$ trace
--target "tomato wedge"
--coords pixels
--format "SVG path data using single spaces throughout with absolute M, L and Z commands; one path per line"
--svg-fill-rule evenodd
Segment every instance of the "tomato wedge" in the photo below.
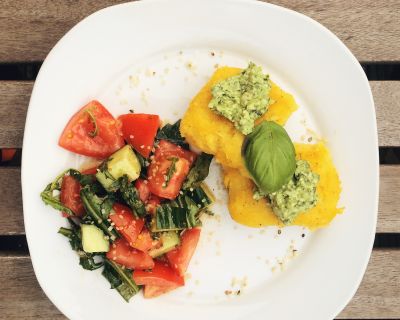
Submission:
M 100 102 L 93 100 L 83 107 L 76 113 L 72 117 L 64 129 L 59 139 L 59 145 L 68 150 L 83 155 L 98 158 L 105 158 L 124 146 L 124 141 L 117 125 L 117 122 L 109 112 Z
M 194 253 L 200 237 L 201 229 L 199 228 L 192 228 L 194 229 L 189 229 L 184 232 L 181 237 L 181 244 L 176 248 L 166 253 L 166 255 L 170 265 L 174 270 L 176 270 L 179 275 L 184 276 L 187 269 L 190 261 Z
M 2 148 L 4 149 L 0 149 L 1 157 L 1 161 L 5 162 L 7 161 L 11 161 L 14 157 L 16 153 L 16 149 L 14 148 Z
M 148 158 L 154 145 L 154 141 L 157 131 L 160 126 L 160 119 L 158 115 L 146 114 L 128 114 L 122 115 L 118 118 L 122 124 L 122 131 L 124 139 L 138 152 L 144 157 Z
M 152 248 L 158 242 L 157 240 L 153 240 L 151 236 L 149 230 L 148 232 L 147 228 L 143 228 L 142 232 L 139 235 L 136 240 L 133 244 L 132 247 L 141 251 L 146 252 Z
M 185 149 L 168 141 L 164 140 L 160 140 L 160 141 L 155 151 L 155 157 L 158 158 L 162 158 L 172 156 L 176 156 L 188 160 L 190 165 L 191 166 L 196 159 L 197 155 L 193 152 Z
M 154 267 L 149 271 L 135 270 L 133 273 L 133 279 L 137 285 L 146 285 L 166 287 L 177 286 L 184 286 L 184 277 L 180 276 L 169 266 L 166 263 L 156 260 L 154 262 Z
M 73 176 L 65 175 L 62 180 L 61 187 L 60 200 L 62 204 L 72 210 L 76 216 L 82 216 L 85 211 L 80 195 L 81 186 L 79 182 Z M 70 216 L 67 213 L 63 212 L 63 216 L 66 217 Z
M 148 180 L 138 179 L 135 182 L 135 187 L 138 191 L 139 193 L 139 197 L 142 202 L 146 202 L 148 199 L 150 195 L 150 190 L 148 186 Z
M 150 165 L 148 169 L 148 185 L 151 192 L 156 195 L 160 197 L 168 199 L 172 199 L 176 198 L 188 173 L 190 169 L 190 164 L 186 159 L 172 156 L 168 157 L 156 158 Z M 165 178 L 168 177 L 168 180 Z
M 150 255 L 144 252 L 135 249 L 129 246 L 128 242 L 125 239 L 119 238 L 112 244 L 109 250 L 106 255 L 107 258 L 130 269 L 152 269 L 154 266 L 154 262 Z
M 116 203 L 115 203 L 113 207 L 114 213 L 110 213 L 109 217 L 116 227 L 116 229 L 128 242 L 132 247 L 135 242 L 141 231 L 144 225 L 144 220 L 135 217 L 129 207 Z
M 145 285 L 143 290 L 144 298 L 154 298 L 171 291 L 179 287 L 179 285 L 163 286 L 165 287 L 159 286 L 149 285 Z

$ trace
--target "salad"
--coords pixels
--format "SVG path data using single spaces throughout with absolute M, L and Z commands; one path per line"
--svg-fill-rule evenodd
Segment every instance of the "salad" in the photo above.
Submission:
M 126 301 L 143 289 L 144 298 L 152 298 L 185 285 L 184 276 L 199 240 L 201 231 L 201 215 L 212 214 L 209 208 L 213 201 L 213 196 L 203 181 L 207 177 L 212 156 L 206 153 L 196 154 L 191 149 L 179 132 L 180 123 L 162 125 L 158 115 L 129 113 L 115 118 L 99 101 L 91 101 L 77 112 L 68 122 L 59 139 L 59 146 L 78 154 L 101 160 L 100 164 L 84 169 L 67 169 L 48 184 L 41 194 L 43 202 L 61 212 L 69 223 L 69 227 L 61 227 L 58 232 L 68 238 L 72 249 L 77 252 L 80 265 L 87 270 L 103 269 L 102 274 Z

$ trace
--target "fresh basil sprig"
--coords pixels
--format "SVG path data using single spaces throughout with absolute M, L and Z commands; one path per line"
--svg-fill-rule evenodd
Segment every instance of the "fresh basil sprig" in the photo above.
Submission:
M 295 150 L 292 141 L 283 127 L 276 123 L 271 121 L 265 121 L 255 127 L 252 133 L 246 136 L 242 148 L 242 153 L 245 165 L 257 186 L 265 193 L 271 193 L 280 189 L 293 175 L 296 167 Z

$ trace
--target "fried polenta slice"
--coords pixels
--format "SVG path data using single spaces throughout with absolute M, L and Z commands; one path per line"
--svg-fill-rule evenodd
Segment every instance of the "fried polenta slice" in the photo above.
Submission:
M 183 137 L 185 137 L 188 143 L 207 153 L 214 155 L 217 162 L 221 163 L 225 167 L 237 169 L 243 176 L 248 176 L 247 170 L 245 169 L 241 154 L 241 149 L 244 138 L 243 134 L 235 128 L 231 121 L 217 114 L 208 107 L 212 97 L 211 89 L 215 84 L 232 76 L 238 75 L 242 70 L 238 68 L 228 67 L 222 67 L 217 69 L 209 81 L 192 100 L 181 122 L 180 130 Z M 275 84 L 271 82 L 271 89 L 269 95 L 272 100 L 272 104 L 268 108 L 267 112 L 255 121 L 258 123 L 264 120 L 270 120 L 278 123 L 284 125 L 290 116 L 298 107 L 292 95 L 285 92 Z
M 296 153 L 297 159 L 307 160 L 310 164 L 312 171 L 317 173 L 320 177 L 317 187 L 318 202 L 316 206 L 301 214 L 294 220 L 293 225 L 297 225 L 306 227 L 312 230 L 328 225 L 337 214 L 341 213 L 343 209 L 337 207 L 341 191 L 341 184 L 336 170 L 333 164 L 329 151 L 323 142 L 319 142 L 315 144 L 295 144 Z M 283 226 L 282 222 L 275 215 L 266 199 L 257 200 L 253 199 L 254 184 L 251 179 L 245 177 L 236 169 L 223 167 L 224 179 L 224 184 L 228 190 L 229 196 L 228 208 L 233 219 L 239 223 L 248 226 L 253 227 L 272 226 L 270 225 Z

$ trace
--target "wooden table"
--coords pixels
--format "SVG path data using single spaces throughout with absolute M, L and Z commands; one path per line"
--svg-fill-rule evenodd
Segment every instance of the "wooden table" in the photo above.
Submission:
M 122 1 L 92 0 L 88 1 L 50 0 L 1 0 L 0 5 L 0 148 L 9 147 L 18 149 L 17 156 L 12 162 L 0 165 L 0 280 L 2 287 L 0 294 L 0 319 L 24 319 L 29 318 L 58 319 L 64 317 L 45 296 L 38 284 L 33 272 L 24 232 L 20 180 L 20 155 L 26 112 L 34 80 L 41 63 L 49 51 L 66 31 L 87 15 L 99 9 Z M 338 318 L 342 319 L 357 318 L 400 318 L 400 148 L 400 16 L 400 0 L 367 0 L 363 1 L 349 0 L 316 1 L 296 0 L 278 0 L 272 2 L 303 13 L 319 21 L 335 33 L 352 51 L 366 70 L 374 96 L 376 106 L 381 157 L 381 183 L 379 213 L 376 241 L 370 262 L 362 283 L 355 296 Z

